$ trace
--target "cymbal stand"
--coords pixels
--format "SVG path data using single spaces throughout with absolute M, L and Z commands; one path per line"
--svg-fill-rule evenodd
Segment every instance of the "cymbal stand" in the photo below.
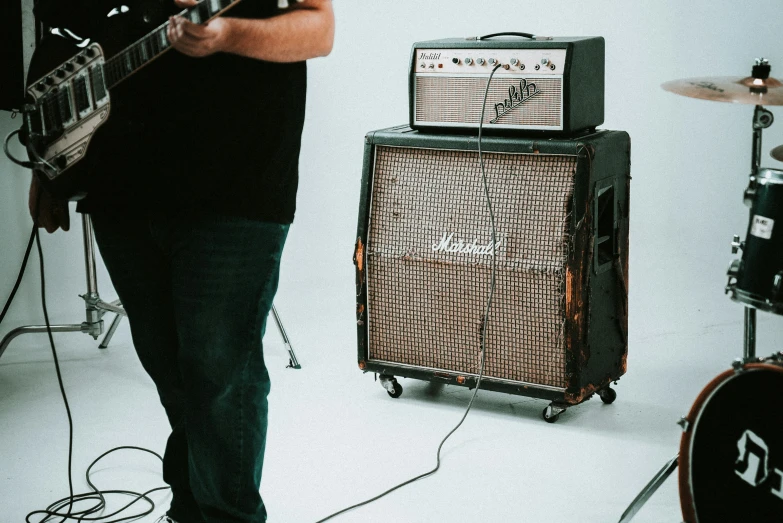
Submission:
M 744 202 L 749 208 L 752 205 L 757 186 L 757 177 L 760 167 L 762 140 L 762 134 L 763 130 L 771 126 L 774 121 L 774 114 L 760 105 L 755 106 L 753 121 L 753 134 L 752 157 L 751 172 L 749 184 L 744 194 Z M 743 355 L 745 360 L 755 358 L 756 354 L 756 328 L 757 320 L 756 316 L 757 310 L 753 307 L 745 306 L 744 319 L 744 332 Z
M 43 333 L 79 332 L 91 335 L 96 340 L 104 331 L 103 316 L 108 312 L 114 313 L 115 317 L 99 346 L 100 350 L 107 348 L 119 325 L 126 313 L 119 300 L 108 302 L 103 301 L 99 296 L 96 270 L 94 232 L 89 214 L 82 214 L 82 221 L 87 291 L 84 295 L 79 296 L 85 301 L 86 309 L 86 320 L 79 324 L 53 325 L 32 325 L 19 327 L 9 332 L 0 342 L 0 358 L 14 338 L 24 334 Z M 289 355 L 289 363 L 288 368 L 300 369 L 301 368 L 277 310 L 273 305 L 271 312 Z

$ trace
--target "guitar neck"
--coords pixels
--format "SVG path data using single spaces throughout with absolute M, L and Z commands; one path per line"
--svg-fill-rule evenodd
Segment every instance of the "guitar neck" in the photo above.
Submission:
M 167 21 L 105 62 L 103 69 L 107 88 L 111 89 L 136 72 L 172 48 L 167 36 L 169 21 Z M 198 4 L 181 12 L 180 16 L 196 24 L 202 24 L 218 16 L 240 2 L 242 0 L 200 0 Z

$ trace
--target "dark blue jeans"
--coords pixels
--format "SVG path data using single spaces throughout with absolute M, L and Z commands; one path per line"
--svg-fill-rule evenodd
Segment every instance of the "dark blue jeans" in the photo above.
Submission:
M 261 342 L 278 283 L 280 260 L 289 226 L 224 216 L 162 213 L 144 218 L 120 218 L 98 214 L 92 216 L 98 245 L 119 297 L 128 314 L 134 346 L 142 364 L 154 382 L 172 428 L 164 454 L 163 479 L 171 486 L 173 496 L 169 516 L 181 523 L 263 523 L 267 514 L 259 492 L 267 429 L 267 396 L 271 387 Z

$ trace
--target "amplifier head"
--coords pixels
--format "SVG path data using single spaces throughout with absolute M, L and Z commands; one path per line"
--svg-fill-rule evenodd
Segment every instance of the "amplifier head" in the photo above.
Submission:
M 484 122 L 485 130 L 545 131 L 567 133 L 598 127 L 604 120 L 604 39 L 599 37 L 516 39 L 449 39 L 415 43 L 413 47 L 410 68 L 410 126 L 419 130 L 444 129 L 478 129 L 484 96 L 491 72 L 498 64 L 487 99 Z
M 627 133 L 604 131 L 577 139 L 536 140 L 489 136 L 483 142 L 485 165 L 496 224 L 495 251 L 497 283 L 488 325 L 485 377 L 481 387 L 577 403 L 625 372 L 626 332 L 629 162 L 630 146 Z M 384 374 L 442 380 L 469 385 L 478 373 L 483 316 L 489 292 L 493 251 L 491 229 L 474 137 L 417 133 L 406 126 L 368 134 L 356 249 L 359 355 L 360 368 Z

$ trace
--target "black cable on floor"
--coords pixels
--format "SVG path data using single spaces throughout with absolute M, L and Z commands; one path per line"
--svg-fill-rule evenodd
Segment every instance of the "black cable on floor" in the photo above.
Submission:
M 492 79 L 502 64 L 498 64 L 494 68 L 489 78 L 484 95 L 478 134 L 478 152 L 482 176 L 482 181 L 490 218 L 492 241 L 491 285 L 483 319 L 481 334 L 481 358 L 480 369 L 475 389 L 464 414 L 459 422 L 445 437 L 439 445 L 436 456 L 436 466 L 431 470 L 405 481 L 374 497 L 336 512 L 316 522 L 322 523 L 349 511 L 369 504 L 397 490 L 414 482 L 432 475 L 439 470 L 441 463 L 440 455 L 443 445 L 462 425 L 471 409 L 478 392 L 484 372 L 486 352 L 486 342 L 491 306 L 494 296 L 496 277 L 496 232 L 494 214 L 489 193 L 481 145 L 484 118 L 487 98 Z
M 162 457 L 153 451 L 139 447 L 127 446 L 116 447 L 106 452 L 94 460 L 86 470 L 86 480 L 92 491 L 87 493 L 74 494 L 72 473 L 73 441 L 74 426 L 70 407 L 65 390 L 58 357 L 51 329 L 46 300 L 46 283 L 44 258 L 37 221 L 40 198 L 40 192 L 37 201 L 33 229 L 16 283 L 0 315 L 0 323 L 5 316 L 22 280 L 33 244 L 35 241 L 39 257 L 42 308 L 47 328 L 47 332 L 55 366 L 60 391 L 66 410 L 69 428 L 68 459 L 68 472 L 69 496 L 56 501 L 43 510 L 37 510 L 29 513 L 26 517 L 27 523 L 34 523 L 31 518 L 41 515 L 45 516 L 36 523 L 43 523 L 59 517 L 62 523 L 68 520 L 79 521 L 98 521 L 106 523 L 115 523 L 138 519 L 154 512 L 155 503 L 147 496 L 153 492 L 170 489 L 168 486 L 153 488 L 143 493 L 121 490 L 109 490 L 103 491 L 97 488 L 90 478 L 90 473 L 95 464 L 107 455 L 118 450 L 134 450 L 146 452 L 156 456 L 162 463 Z M 108 515 L 95 516 L 106 508 L 106 495 L 117 495 L 130 496 L 135 498 L 123 507 Z M 147 511 L 112 520 L 108 519 L 123 512 L 142 499 L 149 505 Z M 94 505 L 79 511 L 74 510 L 75 503 L 93 501 Z

